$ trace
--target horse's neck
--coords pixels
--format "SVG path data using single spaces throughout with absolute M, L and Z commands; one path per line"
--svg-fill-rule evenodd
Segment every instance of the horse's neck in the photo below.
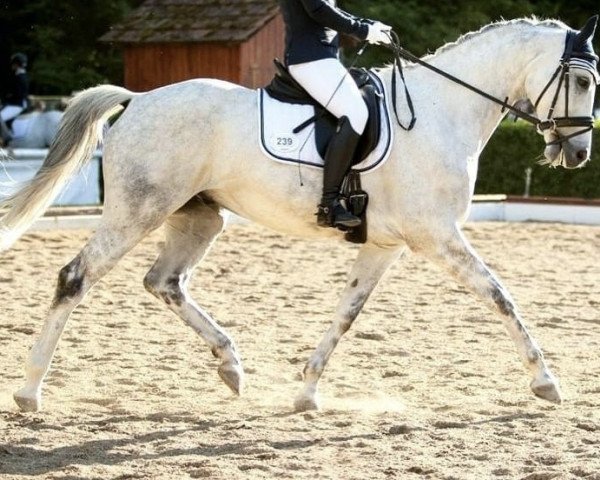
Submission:
M 478 33 L 455 45 L 440 49 L 439 53 L 431 57 L 429 61 L 439 68 L 453 72 L 459 77 L 476 86 L 502 99 L 508 96 L 512 98 L 521 96 L 524 92 L 524 81 L 529 69 L 530 62 L 549 49 L 548 39 L 557 36 L 551 34 L 560 30 L 548 27 L 544 28 L 518 23 L 496 26 Z M 557 52 L 556 62 L 560 59 Z
M 525 80 L 535 58 L 545 52 L 556 50 L 556 61 L 558 65 L 561 52 L 561 40 L 565 37 L 559 28 L 536 26 L 516 23 L 497 26 L 474 34 L 456 44 L 443 48 L 436 54 L 424 59 L 429 63 L 502 100 L 514 101 L 525 97 Z M 460 133 L 472 137 L 460 139 L 483 147 L 504 115 L 498 105 L 471 91 L 455 84 L 420 66 L 414 66 L 407 69 L 407 80 L 410 89 L 417 85 L 421 97 L 435 100 L 438 115 L 445 117 L 451 117 L 458 129 L 464 122 L 468 128 Z

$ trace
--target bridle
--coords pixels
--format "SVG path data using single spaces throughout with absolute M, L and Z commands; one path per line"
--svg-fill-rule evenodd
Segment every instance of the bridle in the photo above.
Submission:
M 540 121 L 536 125 L 538 132 L 542 133 L 546 130 L 549 130 L 557 136 L 556 140 L 547 143 L 547 145 L 553 145 L 561 143 L 571 138 L 588 132 L 593 129 L 594 119 L 591 115 L 589 116 L 569 117 L 569 80 L 571 68 L 583 69 L 589 71 L 595 79 L 597 85 L 599 82 L 599 77 L 595 66 L 598 60 L 597 56 L 591 53 L 585 52 L 574 52 L 573 48 L 577 33 L 573 31 L 568 31 L 566 39 L 565 49 L 559 65 L 552 76 L 550 80 L 541 92 L 534 105 L 536 110 L 542 98 L 547 92 L 552 84 L 558 79 L 557 87 L 545 121 Z M 559 94 L 563 83 L 565 90 L 565 117 L 553 117 Z M 561 127 L 584 127 L 583 129 L 566 136 L 561 136 L 556 129 Z
M 584 134 L 593 129 L 594 120 L 593 116 L 578 116 L 570 117 L 568 113 L 569 77 L 572 68 L 586 70 L 592 74 L 597 84 L 600 84 L 600 78 L 596 69 L 598 57 L 591 52 L 573 50 L 578 31 L 568 30 L 566 39 L 565 48 L 558 67 L 538 97 L 534 105 L 535 110 L 554 82 L 558 80 L 558 84 L 545 121 L 510 104 L 508 97 L 502 100 L 432 65 L 424 61 L 405 49 L 400 45 L 398 36 L 392 30 L 390 47 L 393 51 L 395 59 L 392 77 L 392 104 L 398 125 L 405 130 L 411 130 L 416 122 L 415 110 L 406 84 L 400 57 L 420 65 L 478 94 L 489 100 L 502 106 L 502 112 L 507 110 L 516 116 L 534 125 L 539 133 L 552 132 L 557 138 L 546 143 L 547 146 L 560 144 L 573 137 Z M 403 125 L 399 119 L 396 104 L 396 90 L 397 78 L 397 70 L 403 83 L 408 107 L 411 114 L 411 119 L 408 125 Z M 554 117 L 554 113 L 560 92 L 564 84 L 565 91 L 565 117 Z M 561 135 L 557 129 L 563 127 L 582 127 L 582 129 L 565 136 Z

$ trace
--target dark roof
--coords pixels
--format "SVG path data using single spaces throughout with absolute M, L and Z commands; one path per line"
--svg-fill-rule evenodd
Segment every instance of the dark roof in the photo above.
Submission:
M 249 38 L 279 12 L 278 0 L 147 0 L 141 6 L 134 10 L 120 23 L 111 27 L 110 31 L 99 39 L 105 42 L 130 43 L 205 42 L 243 42 Z

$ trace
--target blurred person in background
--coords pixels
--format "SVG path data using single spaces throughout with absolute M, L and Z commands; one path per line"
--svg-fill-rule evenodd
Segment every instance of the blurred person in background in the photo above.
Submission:
M 11 56 L 11 67 L 13 74 L 8 84 L 8 88 L 2 97 L 2 101 L 0 111 L 0 132 L 4 143 L 7 143 L 11 136 L 10 123 L 28 107 L 29 81 L 26 69 L 27 65 L 27 58 L 25 54 L 21 53 L 16 53 Z

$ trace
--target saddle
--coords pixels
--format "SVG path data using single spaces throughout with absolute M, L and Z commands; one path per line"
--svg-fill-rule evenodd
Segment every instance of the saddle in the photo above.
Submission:
M 274 78 L 264 89 L 270 96 L 282 102 L 294 104 L 309 105 L 314 107 L 315 115 L 297 126 L 293 133 L 297 133 L 315 122 L 315 139 L 318 152 L 323 158 L 330 139 L 335 132 L 338 120 L 319 103 L 315 101 L 291 75 L 287 69 L 278 59 L 274 59 L 276 71 Z M 373 79 L 364 68 L 353 68 L 348 71 L 359 89 L 367 106 L 369 114 L 367 123 L 356 149 L 352 165 L 356 165 L 365 159 L 372 152 L 379 142 L 381 130 L 381 121 L 379 113 L 379 106 L 382 98 Z

